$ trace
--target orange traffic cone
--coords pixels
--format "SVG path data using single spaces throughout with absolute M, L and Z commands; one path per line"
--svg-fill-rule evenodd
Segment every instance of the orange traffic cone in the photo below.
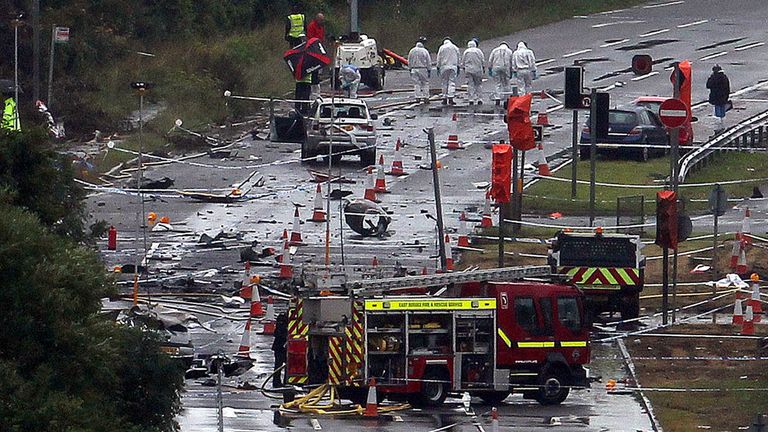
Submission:
M 364 417 L 378 417 L 377 395 L 376 386 L 376 382 L 374 378 L 369 379 L 369 386 L 365 410 L 363 414 Z
M 542 143 L 539 143 L 538 147 L 539 151 L 538 164 L 538 174 L 541 176 L 550 176 L 551 174 L 549 166 L 546 157 L 545 157 Z
M 460 224 L 458 240 L 457 247 L 471 247 L 468 236 L 468 231 L 466 221 L 466 217 L 465 212 L 461 211 L 459 218 Z
M 374 269 L 378 267 L 379 263 L 377 258 L 375 255 L 372 260 L 371 264 Z
M 283 252 L 281 258 L 280 266 L 279 279 L 293 279 L 293 267 L 291 263 L 291 259 L 289 247 L 289 243 L 286 241 L 284 244 Z
M 380 202 L 377 198 L 375 186 L 375 182 L 373 172 L 373 167 L 369 165 L 368 170 L 367 180 L 368 184 L 365 190 L 364 199 L 369 200 L 375 202 Z
M 730 259 L 730 269 L 736 269 L 738 263 L 740 252 L 740 234 L 736 232 L 736 236 L 732 247 L 732 251 Z
M 251 324 L 251 318 L 249 318 L 246 323 L 243 335 L 242 336 L 240 345 L 238 349 L 237 357 L 248 359 L 252 358 L 250 357 L 251 346 L 250 342 Z
M 402 176 L 408 174 L 404 170 L 403 166 L 402 157 L 400 151 L 401 140 L 398 138 L 396 143 L 395 150 L 391 167 L 390 171 L 387 174 L 395 176 Z
M 314 206 L 312 218 L 308 221 L 315 222 L 326 222 L 326 213 L 323 204 L 321 185 L 318 183 L 316 187 L 316 194 L 314 200 Z
M 743 247 L 743 245 L 740 249 L 739 255 L 737 263 L 736 271 L 738 274 L 742 274 L 747 272 L 747 263 L 745 251 Z
M 250 317 L 262 317 L 264 314 L 263 306 L 261 300 L 258 286 L 260 282 L 260 277 L 256 275 L 252 277 L 250 282 L 251 290 L 251 298 Z
M 300 224 L 301 224 L 299 215 L 299 211 L 298 207 L 295 208 L 293 226 L 290 236 L 289 244 L 292 246 L 301 245 L 303 244 Z
M 446 147 L 450 150 L 456 150 L 464 148 L 459 141 L 458 136 L 458 120 L 457 115 L 455 112 L 452 117 L 452 133 L 448 135 L 447 143 Z
M 244 276 L 241 283 L 240 293 L 239 294 L 241 298 L 246 299 L 250 298 L 252 294 L 251 293 L 251 286 L 250 282 L 251 278 L 251 265 L 249 261 L 246 261 L 245 264 Z
M 490 192 L 486 193 L 485 203 L 480 226 L 482 228 L 486 228 L 493 227 L 493 223 L 491 210 L 490 205 Z
M 446 271 L 454 271 L 454 263 L 449 235 L 447 233 L 445 236 L 445 244 L 446 266 Z
M 734 310 L 732 320 L 732 324 L 734 324 L 738 325 L 742 324 L 744 319 L 742 305 L 742 300 L 740 299 L 736 299 L 734 305 Z
M 380 155 L 379 162 L 377 169 L 377 175 L 375 184 L 374 189 L 376 193 L 389 193 L 388 189 L 387 191 L 386 183 L 384 165 L 384 160 L 383 155 Z
M 498 415 L 498 411 L 496 407 L 493 407 L 491 411 L 491 432 L 499 432 L 500 430 Z
M 754 335 L 755 333 L 754 320 L 753 322 L 754 316 L 752 306 L 748 305 L 746 308 L 744 319 L 742 324 L 741 335 Z
M 755 315 L 755 322 L 760 322 L 761 318 L 759 314 L 762 314 L 763 311 L 762 308 L 760 289 L 760 283 L 754 282 L 752 286 L 752 291 L 751 295 L 750 304 L 752 306 L 753 312 Z
M 742 222 L 742 231 L 741 229 L 742 237 L 741 235 L 742 241 L 749 243 L 751 239 L 750 238 L 749 234 L 751 234 L 751 213 L 749 207 L 745 208 L 745 213 Z
M 263 322 L 262 330 L 262 334 L 273 335 L 275 331 L 276 324 L 275 309 L 274 311 L 273 296 L 268 296 L 266 311 Z
M 536 124 L 542 126 L 548 126 L 550 125 L 548 121 L 548 114 L 545 112 L 541 113 L 538 113 L 537 118 Z

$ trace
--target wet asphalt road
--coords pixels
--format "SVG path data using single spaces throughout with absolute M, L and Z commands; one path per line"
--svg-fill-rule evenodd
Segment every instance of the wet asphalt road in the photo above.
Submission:
M 714 62 L 721 64 L 730 78 L 736 109 L 729 114 L 729 123 L 768 108 L 768 92 L 759 85 L 768 66 L 768 48 L 762 28 L 768 4 L 755 0 L 742 0 L 727 4 L 712 0 L 662 2 L 568 20 L 505 37 L 512 44 L 522 38 L 536 51 L 541 78 L 533 83 L 537 89 L 563 89 L 562 68 L 576 61 L 586 64 L 585 86 L 609 87 L 621 81 L 622 86 L 610 88 L 612 106 L 626 103 L 640 95 L 671 95 L 668 65 L 673 60 L 690 59 L 693 63 L 693 104 L 706 99 L 705 81 Z M 299 164 L 298 144 L 247 140 L 234 146 L 239 157 L 223 160 L 206 158 L 148 169 L 148 177 L 174 177 L 178 189 L 226 189 L 244 179 L 255 167 L 266 179 L 264 187 L 251 192 L 260 198 L 237 204 L 205 204 L 157 192 L 145 204 L 146 210 L 170 216 L 174 232 L 147 232 L 147 245 L 155 250 L 151 262 L 152 278 L 165 278 L 166 287 L 178 287 L 177 279 L 183 277 L 194 290 L 229 289 L 233 281 L 242 277 L 237 247 L 247 243 L 280 248 L 283 229 L 291 230 L 294 203 L 300 205 L 302 221 L 310 217 L 315 187 L 306 168 L 325 169 L 324 163 Z M 435 223 L 424 214 L 434 214 L 431 173 L 418 167 L 429 163 L 424 127 L 434 127 L 438 143 L 443 143 L 453 129 L 451 114 L 457 112 L 459 137 L 465 144 L 465 151 L 439 150 L 443 168 L 440 172 L 446 226 L 451 230 L 458 228 L 458 212 L 467 209 L 474 218 L 483 201 L 484 191 L 474 184 L 490 180 L 490 152 L 482 144 L 504 138 L 505 124 L 488 104 L 481 112 L 471 113 L 461 101 L 458 107 L 446 110 L 433 102 L 432 106 L 380 111 L 395 121 L 391 129 L 378 124 L 379 148 L 388 168 L 397 138 L 404 142 L 403 163 L 410 176 L 386 179 L 393 193 L 382 196 L 382 204 L 392 212 L 391 237 L 383 240 L 357 238 L 347 229 L 340 231 L 338 214 L 332 214 L 332 264 L 337 270 L 341 263 L 340 240 L 344 234 L 344 263 L 357 268 L 367 268 L 375 255 L 383 268 L 398 262 L 413 270 L 437 266 L 434 238 Z M 526 429 L 543 425 L 547 416 L 561 416 L 564 420 L 559 429 L 620 430 L 648 430 L 650 426 L 633 398 L 607 397 L 598 389 L 569 399 L 563 407 L 543 409 L 513 396 L 502 409 L 502 423 Z M 88 199 L 93 215 L 115 225 L 120 233 L 120 246 L 116 252 L 103 251 L 109 266 L 134 261 L 137 199 L 130 195 L 98 194 Z M 272 414 L 268 402 L 256 394 L 227 393 L 227 405 L 235 408 L 236 417 L 228 417 L 228 430 L 270 430 Z M 211 389 L 190 384 L 183 401 L 187 410 L 180 419 L 184 431 L 213 429 Z M 570 112 L 559 108 L 553 99 L 534 99 L 534 111 L 547 111 L 553 127 L 547 128 L 544 144 L 547 156 L 570 147 Z M 323 264 L 325 224 L 302 223 L 305 244 L 295 251 L 294 263 L 299 266 Z M 321 420 L 324 429 L 361 426 L 378 430 L 394 430 L 415 427 L 419 430 L 435 429 L 442 420 L 419 414 L 408 415 L 409 423 L 363 425 L 347 420 Z M 361 198 L 366 181 L 356 159 L 345 159 L 334 168 L 356 183 L 341 186 Z M 214 347 L 239 343 L 236 324 L 220 319 L 222 334 L 235 335 L 221 340 L 206 332 L 195 335 L 197 346 Z M 645 53 L 662 61 L 654 67 L 654 74 L 642 78 L 618 71 L 628 68 L 633 54 Z M 702 141 L 712 130 L 711 106 L 705 104 L 694 107 L 696 141 Z M 195 244 L 201 232 L 221 228 L 233 234 L 220 248 L 202 248 Z M 410 86 L 406 71 L 388 72 L 386 88 L 406 88 Z M 407 92 L 368 98 L 371 107 L 407 99 Z M 256 375 L 263 375 L 269 369 L 270 355 L 268 351 L 260 355 Z M 480 42 L 487 55 L 500 39 Z M 254 270 L 265 275 L 276 273 L 277 269 L 268 265 Z M 767 208 L 764 204 L 752 218 L 764 221 Z M 619 365 L 605 365 L 605 376 L 618 371 Z M 310 428 L 307 420 L 295 420 L 294 428 Z M 484 90 L 490 94 L 492 83 L 485 81 Z M 733 211 L 730 221 L 734 224 L 740 217 Z

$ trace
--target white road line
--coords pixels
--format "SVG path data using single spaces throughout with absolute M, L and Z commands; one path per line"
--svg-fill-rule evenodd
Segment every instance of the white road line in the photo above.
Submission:
M 600 45 L 601 48 L 604 48 L 613 46 L 628 42 L 631 39 L 621 39 L 623 40 L 613 41 L 615 42 L 610 42 Z
M 631 81 L 638 81 L 660 74 L 658 73 L 660 72 L 656 71 L 651 72 L 651 73 L 637 77 L 631 79 Z
M 684 0 L 681 0 L 677 1 L 671 1 L 671 2 L 655 4 L 643 6 L 644 9 L 649 9 L 662 7 L 676 5 L 685 3 L 685 1 Z
M 726 55 L 729 52 L 727 51 L 724 51 L 717 53 L 706 56 L 699 59 L 699 61 L 703 61 L 719 57 Z
M 698 25 L 709 22 L 709 20 L 708 19 L 704 19 L 702 20 L 701 20 L 689 23 L 678 25 L 677 28 L 685 28 L 693 26 Z
M 566 58 L 589 52 L 593 51 L 591 50 L 593 49 L 586 49 L 582 50 L 566 54 L 561 57 Z
M 538 67 L 544 65 L 555 62 L 557 60 L 553 59 L 546 59 L 548 60 L 543 60 L 539 62 L 536 62 L 536 66 Z
M 622 21 L 617 21 L 605 23 L 597 24 L 590 26 L 593 28 L 599 28 L 617 25 L 628 24 L 634 24 L 643 23 L 646 21 L 640 20 L 620 20 Z
M 765 42 L 758 42 L 749 44 L 746 45 L 738 46 L 733 49 L 736 51 L 742 51 L 760 46 L 765 45 Z
M 642 38 L 656 35 L 668 32 L 671 30 L 669 29 L 660 29 L 658 30 L 652 31 L 647 33 L 641 34 L 638 36 Z
M 597 15 L 607 15 L 622 12 L 626 11 L 628 9 L 619 9 L 615 10 L 611 10 L 598 13 Z

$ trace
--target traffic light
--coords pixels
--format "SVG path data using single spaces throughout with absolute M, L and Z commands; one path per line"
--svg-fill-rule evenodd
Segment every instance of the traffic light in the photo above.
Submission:
M 645 75 L 649 74 L 652 70 L 653 63 L 651 55 L 643 54 L 639 54 L 634 56 L 633 55 L 631 66 L 632 72 L 637 75 Z
M 510 203 L 511 187 L 512 155 L 512 146 L 507 144 L 494 144 L 492 150 L 492 174 L 491 195 L 497 203 Z
M 585 108 L 582 102 L 583 76 L 583 68 L 579 66 L 571 66 L 565 68 L 565 96 L 564 105 L 566 109 L 581 109 Z
M 609 105 L 610 95 L 606 92 L 596 92 L 596 105 L 595 109 L 596 115 L 596 134 L 597 140 L 607 139 L 609 131 Z
M 666 248 L 676 249 L 678 241 L 678 223 L 677 194 L 672 191 L 661 191 L 657 193 L 656 220 L 656 233 L 655 244 L 661 247 Z

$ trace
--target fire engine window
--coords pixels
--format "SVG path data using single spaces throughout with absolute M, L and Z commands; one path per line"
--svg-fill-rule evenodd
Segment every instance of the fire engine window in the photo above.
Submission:
M 537 329 L 536 313 L 533 300 L 532 298 L 523 297 L 523 298 L 515 298 L 515 315 L 517 324 L 527 331 L 532 332 Z
M 558 319 L 563 326 L 573 331 L 577 331 L 581 329 L 581 322 L 578 304 L 576 298 L 570 297 L 561 297 L 557 299 L 557 305 Z
M 542 314 L 544 327 L 544 332 L 547 334 L 552 334 L 552 328 L 553 310 L 552 303 L 550 298 L 541 298 L 540 301 L 540 306 Z

